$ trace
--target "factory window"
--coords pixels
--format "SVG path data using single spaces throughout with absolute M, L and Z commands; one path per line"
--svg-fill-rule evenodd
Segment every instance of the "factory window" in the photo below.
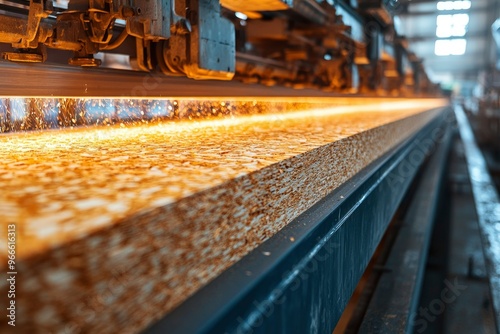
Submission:
M 440 10 L 466 10 L 471 8 L 471 1 L 439 1 L 437 4 L 437 9 Z
M 438 56 L 461 55 L 465 54 L 466 49 L 466 45 L 467 43 L 466 39 L 439 39 L 441 40 L 436 40 L 435 45 L 435 54 Z
M 437 18 L 436 36 L 440 38 L 446 38 L 454 36 L 457 37 L 461 37 L 466 34 L 467 26 L 469 22 L 469 14 L 454 14 L 452 15 L 438 15 Z
M 438 56 L 461 55 L 465 54 L 467 42 L 466 39 L 456 37 L 464 37 L 466 34 L 469 21 L 469 15 L 466 13 L 458 13 L 456 14 L 447 14 L 437 15 L 436 24 L 436 37 L 438 38 L 435 42 L 435 54 Z M 471 1 L 439 1 L 436 8 L 440 11 L 456 11 L 460 10 L 465 11 L 471 8 Z

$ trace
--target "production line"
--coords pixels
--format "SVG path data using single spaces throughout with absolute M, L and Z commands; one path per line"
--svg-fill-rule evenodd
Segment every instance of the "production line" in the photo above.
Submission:
M 66 320 L 88 332 L 109 332 L 127 329 L 140 330 L 177 305 L 296 218 L 321 199 L 382 155 L 440 115 L 440 108 L 447 103 L 441 100 L 419 100 L 358 106 L 353 113 L 343 107 L 195 122 L 180 122 L 107 128 L 58 130 L 3 136 L 2 141 L 2 211 L 7 222 L 17 222 L 19 244 L 26 245 L 18 250 L 18 265 L 26 279 L 21 280 L 23 288 L 18 297 L 20 318 L 36 321 L 19 322 L 18 326 L 34 326 L 43 330 L 65 330 Z M 109 301 L 102 301 L 108 310 L 94 315 L 90 325 L 85 317 L 95 306 L 88 304 L 108 292 L 117 272 L 125 283 Z
M 0 0 L 0 226 L 7 237 L 0 240 L 1 269 L 0 292 L 7 302 L 7 320 L 0 323 L 0 333 L 412 333 L 445 325 L 427 319 L 422 311 L 443 300 L 431 297 L 437 288 L 449 289 L 450 275 L 436 280 L 436 265 L 451 244 L 453 230 L 447 228 L 457 190 L 458 161 L 468 168 L 463 187 L 472 186 L 470 210 L 476 215 L 484 249 L 484 260 L 468 262 L 467 279 L 479 281 L 485 297 L 481 300 L 485 327 L 500 329 L 500 302 L 496 233 L 498 197 L 460 106 L 448 98 L 431 79 L 395 19 L 409 5 L 407 1 L 265 0 L 69 1 L 35 0 Z M 485 275 L 477 279 L 473 266 L 484 267 Z M 465 149 L 458 148 L 457 121 Z

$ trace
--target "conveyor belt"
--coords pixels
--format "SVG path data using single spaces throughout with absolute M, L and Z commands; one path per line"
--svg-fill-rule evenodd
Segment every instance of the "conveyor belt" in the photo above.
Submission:
M 17 264 L 23 289 L 18 294 L 19 320 L 17 330 L 61 331 L 70 326 L 87 332 L 116 332 L 125 329 L 133 331 L 141 330 L 169 311 L 328 194 L 438 116 L 444 101 L 432 100 L 358 107 L 365 112 L 341 114 L 335 109 L 292 113 L 284 115 L 266 115 L 230 120 L 140 126 L 66 130 L 0 136 L 0 209 L 3 214 L 2 225 L 16 224 L 18 244 Z

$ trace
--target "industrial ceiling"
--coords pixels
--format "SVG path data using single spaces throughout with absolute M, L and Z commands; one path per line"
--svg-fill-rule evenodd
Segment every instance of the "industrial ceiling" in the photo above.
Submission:
M 409 1 L 400 1 L 399 12 L 398 16 L 400 20 L 400 33 L 408 37 L 412 50 L 425 60 L 425 65 L 436 81 L 449 81 L 453 79 L 476 79 L 479 73 L 486 71 L 492 67 L 495 62 L 495 51 L 496 47 L 492 37 L 492 31 L 491 26 L 500 15 L 500 4 L 498 0 L 446 1 L 417 0 Z

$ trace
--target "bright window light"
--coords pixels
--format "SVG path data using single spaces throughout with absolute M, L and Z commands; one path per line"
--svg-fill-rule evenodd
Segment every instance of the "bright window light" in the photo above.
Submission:
M 468 1 L 439 1 L 437 4 L 437 9 L 440 10 L 466 10 L 471 8 L 471 1 L 466 0 Z
M 438 56 L 461 55 L 465 54 L 466 49 L 466 45 L 467 43 L 466 39 L 443 39 L 441 40 L 436 40 L 435 45 L 435 54 Z
M 469 14 L 454 14 L 452 15 L 438 15 L 437 18 L 436 36 L 439 38 L 458 37 L 465 36 L 467 30 L 467 26 L 469 22 Z
M 452 21 L 453 15 L 438 15 L 436 21 L 438 26 L 441 26 L 446 25 L 451 26 L 453 23 L 453 19 Z
M 452 21 L 454 25 L 466 26 L 469 22 L 469 15 L 467 14 L 456 14 L 452 15 Z

